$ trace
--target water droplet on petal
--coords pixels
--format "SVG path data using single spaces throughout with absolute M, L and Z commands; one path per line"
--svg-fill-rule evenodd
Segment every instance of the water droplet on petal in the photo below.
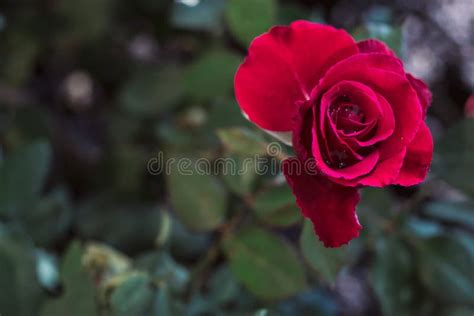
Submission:
M 343 162 L 339 162 L 338 164 L 338 168 L 341 169 L 347 166 L 347 164 Z

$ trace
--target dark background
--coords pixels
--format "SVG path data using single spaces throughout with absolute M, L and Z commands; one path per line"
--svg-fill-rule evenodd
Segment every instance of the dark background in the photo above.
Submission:
M 30 0 L 0 0 L 0 312 L 1 316 L 112 315 L 470 315 L 474 314 L 474 121 L 464 107 L 474 88 L 474 5 L 471 0 L 393 1 L 159 0 Z M 147 162 L 158 156 L 214 159 L 225 156 L 239 162 L 256 154 L 263 155 L 271 138 L 244 120 L 233 97 L 233 76 L 252 38 L 276 24 L 287 24 L 296 19 L 306 19 L 345 28 L 357 39 L 372 37 L 384 40 L 403 60 L 407 70 L 426 81 L 435 95 L 427 119 L 435 140 L 435 153 L 432 169 L 424 185 L 411 188 L 364 189 L 362 201 L 357 210 L 363 229 L 361 237 L 339 249 L 324 249 L 302 217 L 282 177 L 271 174 L 257 176 L 252 170 L 243 175 L 216 174 L 184 176 L 177 173 L 154 175 L 147 170 Z

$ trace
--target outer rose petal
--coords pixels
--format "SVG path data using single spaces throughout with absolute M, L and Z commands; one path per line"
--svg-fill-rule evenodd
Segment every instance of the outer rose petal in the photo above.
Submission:
M 307 101 L 302 102 L 298 102 L 296 103 L 298 114 L 293 117 L 293 125 L 292 140 L 293 148 L 297 156 L 301 161 L 305 161 L 311 157 L 311 143 L 313 119 L 313 110 L 311 107 L 311 102 Z
M 303 21 L 297 21 L 288 26 L 275 26 L 268 32 L 256 38 L 249 47 L 248 56 L 238 70 L 234 80 L 235 94 L 240 107 L 248 116 L 250 120 L 262 128 L 273 131 L 291 131 L 292 123 L 290 119 L 296 112 L 295 101 L 308 99 L 311 90 L 329 67 L 341 60 L 358 53 L 358 49 L 352 37 L 343 30 L 338 30 L 330 26 Z
M 409 186 L 418 184 L 424 180 L 431 164 L 433 152 L 433 141 L 431 133 L 429 129 L 425 123 L 422 123 L 416 136 L 410 145 L 408 146 L 406 156 L 398 178 L 394 182 L 394 184 L 398 184 L 404 186 Z
M 404 148 L 394 155 L 378 163 L 372 172 L 368 176 L 361 179 L 357 184 L 365 186 L 382 187 L 392 184 L 394 180 L 400 172 L 406 153 L 406 148 Z
M 360 199 L 358 191 L 356 188 L 342 186 L 330 181 L 323 177 L 315 175 L 310 175 L 304 172 L 297 172 L 293 167 L 301 162 L 295 158 L 291 158 L 283 161 L 282 166 L 285 176 L 296 198 L 297 203 L 302 210 L 304 216 L 312 220 L 316 234 L 326 247 L 338 247 L 349 242 L 351 239 L 359 236 L 359 231 L 362 227 L 359 222 L 355 212 L 355 208 Z
M 407 74 L 407 78 L 417 93 L 420 100 L 421 105 L 423 109 L 424 116 L 426 116 L 427 109 L 431 103 L 432 99 L 432 95 L 426 84 L 423 81 L 416 78 L 410 74 Z M 360 41 L 357 44 L 361 53 L 379 53 L 388 55 L 396 57 L 395 53 L 384 43 L 376 39 L 370 39 L 366 40 Z
M 380 187 L 384 187 L 388 185 L 395 184 L 394 182 L 397 178 L 400 173 L 401 169 L 403 165 L 407 149 L 405 147 L 394 155 L 384 160 L 379 160 L 372 172 L 365 176 L 360 177 L 355 179 L 345 179 L 338 177 L 331 177 L 330 179 L 335 182 L 341 185 L 346 186 L 358 187 L 363 186 Z
M 427 85 L 421 80 L 416 78 L 410 74 L 407 74 L 407 78 L 414 89 L 416 91 L 422 107 L 424 115 L 425 118 L 426 116 L 427 110 L 430 105 L 431 105 L 432 99 L 432 94 Z
M 464 107 L 464 112 L 466 117 L 469 118 L 474 118 L 474 93 L 472 93 L 466 101 Z
M 384 43 L 383 42 L 376 39 L 366 39 L 368 40 L 364 40 L 357 42 L 357 45 L 361 53 L 379 53 L 386 54 L 391 56 L 396 57 L 395 53 Z

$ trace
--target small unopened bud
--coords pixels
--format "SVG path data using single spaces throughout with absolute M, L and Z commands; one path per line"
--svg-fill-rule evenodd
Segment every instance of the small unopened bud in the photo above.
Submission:
M 474 93 L 472 93 L 468 98 L 465 104 L 464 108 L 465 116 L 469 118 L 474 118 Z

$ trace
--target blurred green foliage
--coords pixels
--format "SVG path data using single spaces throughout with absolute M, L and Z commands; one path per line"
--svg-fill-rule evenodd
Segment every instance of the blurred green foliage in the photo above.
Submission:
M 205 175 L 182 175 L 173 164 L 167 173 L 153 174 L 149 162 L 163 153 L 165 159 L 233 159 L 240 170 L 254 155 L 265 155 L 271 138 L 244 120 L 233 97 L 233 77 L 250 41 L 273 25 L 303 18 L 342 26 L 346 22 L 331 17 L 332 10 L 343 1 L 322 1 L 315 6 L 309 1 L 244 0 L 190 0 L 11 1 L 0 3 L 0 310 L 1 316 L 129 315 L 472 315 L 474 307 L 474 228 L 473 185 L 474 167 L 473 120 L 457 118 L 441 127 L 435 112 L 429 112 L 429 123 L 438 128 L 433 168 L 425 184 L 415 188 L 364 189 L 358 212 L 363 230 L 360 238 L 339 249 L 326 249 L 318 240 L 309 221 L 303 220 L 290 191 L 280 175 L 269 174 L 257 175 L 256 165 L 248 165 L 245 174 L 229 174 L 220 169 Z M 348 29 L 357 38 L 378 37 L 399 53 L 404 42 L 396 9 L 377 6 L 361 14 Z M 267 156 L 274 165 L 291 150 L 283 145 L 282 157 Z M 455 104 L 440 97 L 435 90 L 435 103 Z

